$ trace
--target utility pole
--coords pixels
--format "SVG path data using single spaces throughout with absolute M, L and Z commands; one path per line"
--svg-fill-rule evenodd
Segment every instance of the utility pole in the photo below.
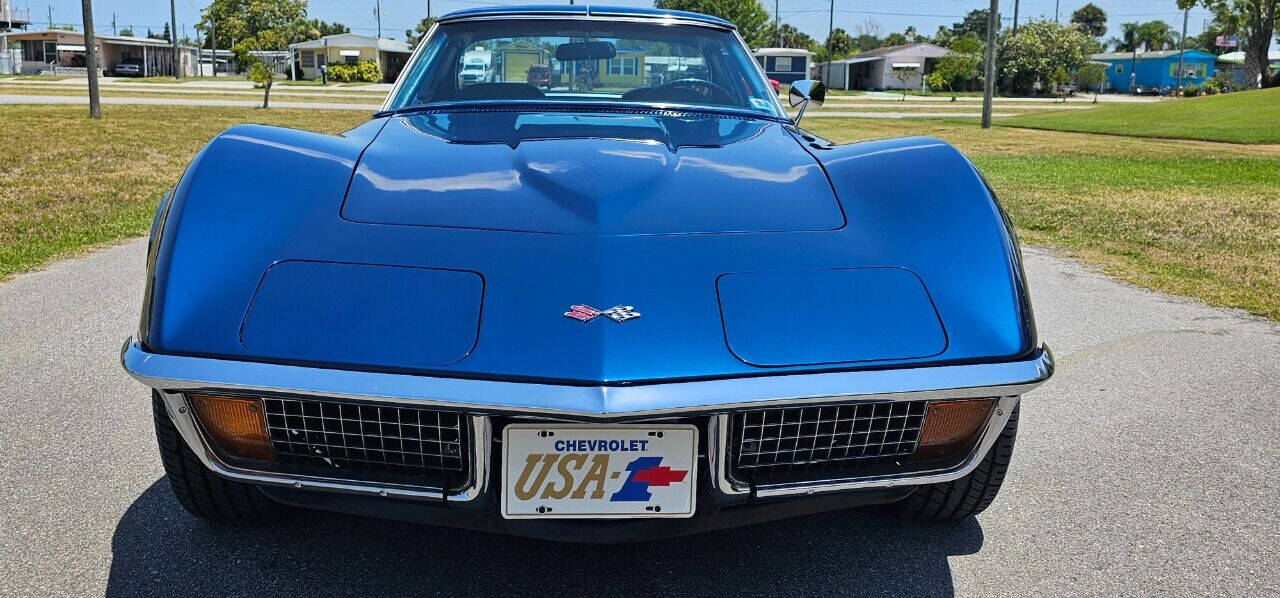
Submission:
M 1189 8 L 1184 11 L 1184 16 L 1181 37 L 1179 41 L 1179 60 L 1178 71 L 1177 88 L 1180 96 L 1183 85 L 1185 49 L 1185 41 L 1189 12 Z
M 210 16 L 210 34 L 209 38 L 212 51 L 212 75 L 215 79 L 217 75 L 217 62 L 216 23 L 214 19 Z
M 1019 0 L 1014 0 L 1014 9 L 1012 25 L 1012 35 L 1016 35 L 1018 26 L 1019 14 Z M 1014 82 L 1013 77 L 1010 77 L 1007 83 L 1007 95 L 1011 97 L 1014 93 Z
M 829 31 L 827 43 L 827 47 L 828 53 L 826 65 L 823 78 L 823 84 L 830 87 L 830 74 L 831 64 L 834 58 L 832 46 L 834 25 L 834 4 L 835 0 L 831 0 L 829 12 Z
M 53 16 L 52 6 L 48 5 L 48 29 L 54 29 Z
M 112 31 L 113 35 L 118 35 L 117 31 L 116 14 L 113 10 L 112 17 Z
M 782 33 L 780 29 L 780 17 L 779 8 L 780 0 L 775 0 L 775 30 L 777 38 L 776 43 L 776 47 L 782 47 Z
M 981 119 L 981 128 L 986 129 L 990 128 L 993 96 L 995 84 L 995 54 L 996 32 L 999 25 L 998 12 L 999 0 L 990 0 L 986 37 L 985 60 L 984 95 Z
M 171 16 L 171 33 L 173 56 L 173 64 L 172 64 L 174 79 L 181 79 L 178 67 L 179 63 L 179 51 L 178 46 L 176 14 L 175 0 L 170 0 Z
M 429 20 L 431 17 L 432 12 L 431 7 L 431 0 L 427 0 L 426 4 L 427 12 L 427 19 Z
M 100 119 L 100 101 L 98 83 L 98 58 L 93 27 L 91 0 L 82 0 L 82 6 L 84 33 L 84 40 L 86 52 L 86 63 L 88 79 L 89 109 L 90 118 Z
M 382 38 L 381 14 L 380 7 L 380 0 L 376 0 L 375 9 L 375 15 L 377 19 L 377 36 L 379 39 Z
M 1055 23 L 1060 23 L 1059 14 L 1059 8 L 1060 0 L 1055 0 Z

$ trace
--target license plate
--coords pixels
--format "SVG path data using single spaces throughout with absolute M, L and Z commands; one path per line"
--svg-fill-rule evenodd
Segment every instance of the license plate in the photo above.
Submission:
M 697 428 L 690 425 L 648 425 L 513 424 L 505 427 L 503 435 L 503 472 L 502 512 L 505 518 L 587 518 L 688 517 L 694 513 L 697 463 Z

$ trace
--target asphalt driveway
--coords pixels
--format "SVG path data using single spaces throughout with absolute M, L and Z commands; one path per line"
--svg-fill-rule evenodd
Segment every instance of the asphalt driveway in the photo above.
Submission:
M 993 507 L 977 519 L 948 523 L 901 522 L 865 510 L 833 513 L 667 541 L 618 546 L 568 545 L 317 513 L 258 528 L 223 528 L 200 523 L 181 511 L 164 482 L 152 435 L 147 391 L 122 373 L 116 360 L 121 340 L 136 327 L 142 281 L 144 242 L 136 240 L 0 283 L 0 551 L 0 595 L 459 594 L 645 594 L 1114 595 L 1280 595 L 1276 540 L 1280 535 L 1280 432 L 1280 328 L 1263 320 L 1125 286 L 1040 250 L 1026 252 L 1041 335 L 1054 349 L 1060 366 L 1053 382 L 1024 399 L 1019 438 L 1009 481 Z

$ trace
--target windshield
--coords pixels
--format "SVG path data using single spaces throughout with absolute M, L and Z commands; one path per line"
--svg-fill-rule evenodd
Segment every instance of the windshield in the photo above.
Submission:
M 756 63 L 731 31 L 695 26 L 610 21 L 509 19 L 444 23 L 437 28 L 408 72 L 389 105 L 391 110 L 447 102 L 628 103 L 738 109 L 776 117 L 783 117 L 769 84 L 760 76 Z M 462 76 L 463 71 L 486 70 L 485 77 Z

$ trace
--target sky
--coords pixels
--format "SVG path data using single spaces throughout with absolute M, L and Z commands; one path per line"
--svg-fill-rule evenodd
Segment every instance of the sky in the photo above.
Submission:
M 932 35 L 939 25 L 950 26 L 970 10 L 987 7 L 989 3 L 978 0 L 894 0 L 890 2 L 872 2 L 865 0 L 835 0 L 835 26 L 855 34 L 860 24 L 871 20 L 880 26 L 882 35 L 901 31 L 913 24 L 921 34 Z M 100 34 L 111 34 L 113 15 L 117 30 L 131 25 L 136 35 L 144 35 L 148 27 L 158 33 L 169 19 L 169 3 L 162 0 L 93 0 L 95 29 Z M 1108 38 L 1117 35 L 1123 22 L 1163 19 L 1176 31 L 1181 28 L 1181 14 L 1173 0 L 1092 0 L 1108 14 Z M 356 33 L 377 35 L 377 20 L 374 15 L 375 0 L 309 0 L 308 16 L 343 23 Z M 827 37 L 830 0 L 777 0 L 781 21 L 795 26 L 821 42 Z M 29 8 L 34 28 L 46 28 L 51 8 L 54 24 L 73 24 L 78 29 L 82 24 L 80 0 L 9 0 L 14 8 Z M 426 0 L 382 0 L 382 36 L 403 40 L 405 30 L 413 27 L 426 13 Z M 1073 12 L 1088 0 L 1020 0 L 1019 21 L 1040 17 L 1054 19 L 1055 1 L 1060 1 L 1059 18 L 1065 24 Z M 186 36 L 195 37 L 194 25 L 209 0 L 174 0 L 179 32 L 185 28 Z M 469 7 L 502 4 L 546 3 L 551 0 L 431 0 L 434 15 Z M 1198 35 L 1211 17 L 1202 7 L 1191 10 L 1187 31 Z M 1003 27 L 1011 25 L 1013 0 L 1000 0 Z M 632 6 L 650 6 L 652 0 L 610 0 L 601 4 Z M 772 17 L 775 0 L 762 0 Z

